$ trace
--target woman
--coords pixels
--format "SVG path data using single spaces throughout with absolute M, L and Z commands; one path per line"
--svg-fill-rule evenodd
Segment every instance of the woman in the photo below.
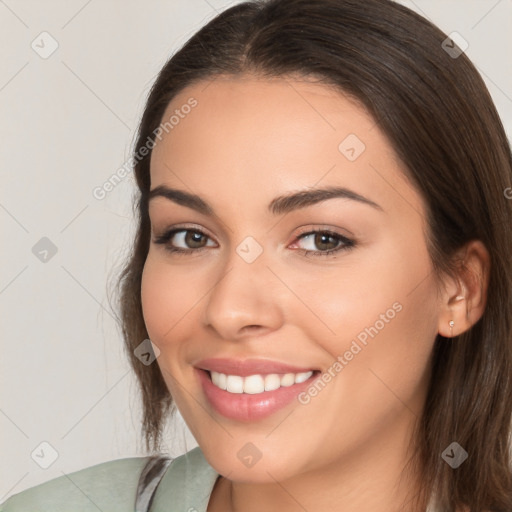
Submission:
M 127 351 L 142 388 L 146 443 L 156 456 L 108 462 L 52 481 L 12 497 L 0 510 L 72 509 L 135 510 L 243 511 L 293 510 L 396 511 L 512 511 L 511 431 L 512 397 L 511 308 L 512 304 L 511 225 L 512 158 L 505 133 L 484 83 L 457 43 L 420 16 L 389 0 L 272 0 L 247 2 L 227 9 L 196 34 L 165 65 L 152 88 L 141 122 L 133 159 L 138 187 L 138 227 L 133 252 L 120 281 L 123 328 Z M 200 446 L 173 461 L 159 454 L 163 421 L 177 407 Z

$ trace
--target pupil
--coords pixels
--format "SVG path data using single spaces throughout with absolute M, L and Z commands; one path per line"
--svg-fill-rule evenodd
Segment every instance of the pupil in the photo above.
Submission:
M 202 237 L 202 235 L 201 233 L 193 232 L 189 232 L 186 237 L 186 241 L 188 245 L 197 243 L 201 244 L 200 243 Z
M 321 233 L 316 235 L 315 243 L 319 248 L 323 247 L 320 246 L 327 244 L 328 246 L 329 244 L 328 240 L 326 243 L 325 239 L 330 239 L 334 238 L 330 235 L 323 233 Z M 333 247 L 325 247 L 324 245 L 323 249 L 328 249 Z

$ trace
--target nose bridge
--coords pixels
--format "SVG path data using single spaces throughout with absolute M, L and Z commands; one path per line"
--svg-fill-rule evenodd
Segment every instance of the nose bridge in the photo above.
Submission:
M 253 237 L 248 236 L 230 250 L 217 280 L 207 298 L 205 315 L 207 324 L 213 326 L 223 338 L 235 338 L 245 326 L 259 326 L 272 329 L 277 328 L 281 317 L 279 306 L 275 301 L 275 297 L 272 293 L 272 274 L 267 267 L 268 259 L 262 245 Z

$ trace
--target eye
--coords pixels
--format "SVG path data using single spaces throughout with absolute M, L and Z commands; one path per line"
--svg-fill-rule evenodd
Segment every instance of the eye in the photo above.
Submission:
M 297 239 L 305 241 L 306 248 L 300 249 L 305 255 L 320 256 L 327 256 L 344 250 L 348 250 L 356 246 L 355 241 L 333 231 L 322 229 L 317 229 L 315 230 L 311 230 L 300 235 Z M 314 250 L 315 246 L 321 250 Z
M 198 229 L 187 229 L 182 227 L 180 228 L 174 228 L 166 231 L 161 235 L 155 238 L 154 243 L 157 244 L 163 244 L 168 251 L 173 253 L 182 254 L 202 251 L 205 247 L 204 243 L 209 237 L 205 233 Z M 186 247 L 176 247 L 176 243 Z
M 183 255 L 195 253 L 205 250 L 208 245 L 208 241 L 212 242 L 209 246 L 215 245 L 207 234 L 197 228 L 189 228 L 179 227 L 170 229 L 154 239 L 154 243 L 164 245 L 166 250 L 177 255 Z M 298 248 L 306 256 L 328 256 L 341 251 L 350 249 L 356 246 L 356 242 L 339 233 L 323 229 L 318 229 L 314 230 L 310 230 L 298 236 L 293 245 L 297 245 L 298 240 L 305 241 L 306 248 Z M 320 250 L 314 250 L 315 245 Z

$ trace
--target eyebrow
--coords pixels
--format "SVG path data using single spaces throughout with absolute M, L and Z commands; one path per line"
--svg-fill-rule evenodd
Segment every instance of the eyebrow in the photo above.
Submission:
M 370 206 L 378 210 L 383 211 L 382 207 L 373 201 L 347 188 L 334 186 L 330 187 L 315 189 L 308 189 L 276 197 L 268 204 L 268 211 L 274 215 L 283 214 L 325 201 L 334 198 L 341 198 L 353 200 Z M 199 196 L 182 190 L 170 188 L 164 185 L 160 185 L 149 192 L 148 201 L 156 197 L 163 197 L 176 203 L 195 210 L 202 214 L 209 216 L 216 215 L 213 208 L 204 200 Z

